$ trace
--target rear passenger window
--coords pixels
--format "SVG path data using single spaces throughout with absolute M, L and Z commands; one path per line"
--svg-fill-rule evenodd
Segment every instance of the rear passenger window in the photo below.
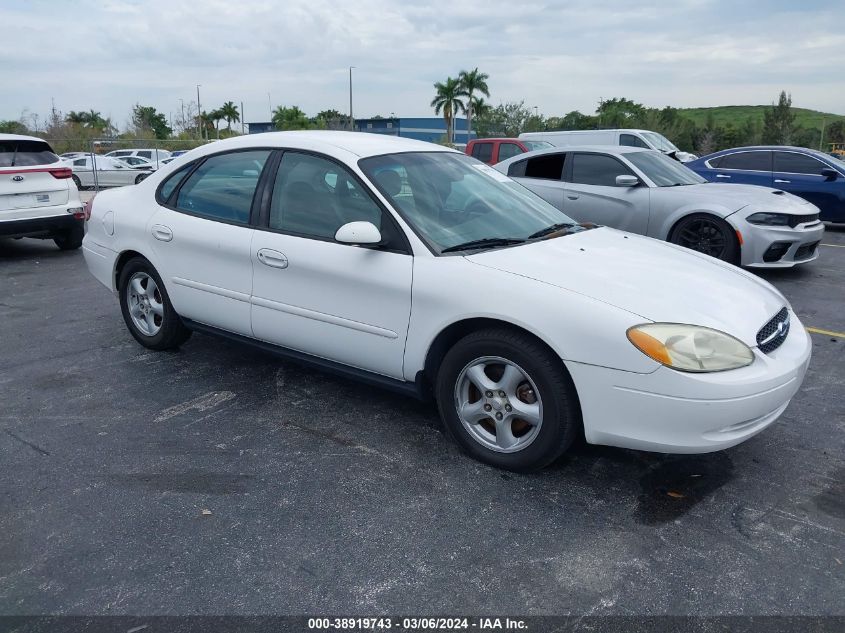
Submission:
M 725 155 L 721 159 L 717 168 L 723 169 L 727 169 L 753 171 L 772 171 L 772 152 L 768 151 L 750 151 L 748 152 L 741 152 Z
M 513 143 L 502 143 L 499 147 L 499 151 L 498 160 L 503 161 L 514 156 L 521 154 L 524 151 L 519 146 Z
M 152 152 L 150 151 L 137 151 L 137 156 L 150 159 L 152 156 Z
M 624 146 L 638 147 L 643 148 L 650 149 L 649 145 L 637 136 L 630 134 L 621 134 L 620 136 L 619 145 Z
M 193 167 L 194 163 L 191 163 L 178 170 L 164 181 L 159 190 L 159 201 L 163 203 L 167 202 L 173 192 L 184 177 Z
M 483 162 L 490 162 L 492 159 L 493 143 L 485 142 L 487 143 L 477 143 L 473 146 L 472 153 L 473 157 Z
M 246 224 L 249 220 L 253 198 L 261 172 L 270 154 L 269 150 L 235 152 L 210 157 L 199 166 L 180 189 L 176 203 L 177 208 L 192 214 L 216 220 Z
M 797 174 L 820 175 L 823 169 L 828 167 L 820 161 L 809 156 L 793 152 L 774 152 L 774 171 Z
M 616 159 L 610 156 L 599 154 L 577 154 L 573 157 L 572 174 L 572 182 L 578 184 L 605 186 L 616 186 L 616 177 L 620 175 L 632 175 L 631 171 Z
M 513 177 L 524 177 L 528 160 L 523 160 L 513 163 L 508 166 L 508 170 L 507 175 Z
M 524 177 L 554 180 L 561 180 L 563 169 L 565 156 L 564 152 L 555 154 L 547 154 L 528 159 L 525 163 L 525 168 Z

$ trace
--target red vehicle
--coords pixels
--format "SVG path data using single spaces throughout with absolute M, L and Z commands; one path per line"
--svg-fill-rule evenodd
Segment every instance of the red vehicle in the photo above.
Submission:
M 515 138 L 487 138 L 485 139 L 474 139 L 469 142 L 465 150 L 466 154 L 471 156 L 487 164 L 492 165 L 511 157 L 525 152 L 552 147 L 550 143 L 544 141 L 522 140 Z

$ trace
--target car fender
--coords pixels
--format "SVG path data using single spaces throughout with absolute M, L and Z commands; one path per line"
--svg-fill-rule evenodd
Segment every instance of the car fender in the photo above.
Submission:
M 725 219 L 744 208 L 747 204 L 735 209 L 715 201 L 704 201 L 697 199 L 689 202 L 678 204 L 678 200 L 656 200 L 659 196 L 651 196 L 652 207 L 650 217 L 654 220 L 649 225 L 649 236 L 664 240 L 668 240 L 674 226 L 683 218 L 695 214 L 706 214 Z

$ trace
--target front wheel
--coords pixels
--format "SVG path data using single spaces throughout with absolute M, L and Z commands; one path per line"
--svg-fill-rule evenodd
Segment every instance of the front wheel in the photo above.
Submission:
M 161 278 L 150 263 L 145 259 L 137 257 L 129 261 L 120 272 L 119 287 L 120 301 L 123 318 L 131 334 L 142 345 L 153 350 L 164 350 L 178 347 L 190 337 L 191 331 L 185 327 L 172 305 Z
M 473 333 L 460 340 L 445 356 L 437 375 L 436 392 L 439 410 L 447 430 L 463 449 L 476 459 L 501 468 L 517 471 L 532 471 L 547 465 L 561 455 L 571 444 L 581 426 L 580 409 L 574 387 L 559 357 L 538 341 L 526 335 L 506 329 L 490 329 Z
M 706 214 L 694 214 L 680 220 L 673 229 L 669 237 L 670 242 L 733 264 L 739 264 L 740 246 L 735 232 L 728 223 L 717 217 Z
M 147 173 L 141 173 L 136 176 L 134 182 L 136 185 L 143 181 L 149 174 Z

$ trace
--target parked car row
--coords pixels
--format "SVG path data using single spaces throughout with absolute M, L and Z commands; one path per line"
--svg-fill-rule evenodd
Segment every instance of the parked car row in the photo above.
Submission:
M 582 433 L 588 442 L 663 452 L 694 453 L 726 449 L 760 432 L 780 417 L 804 379 L 811 353 L 810 338 L 789 303 L 775 288 L 746 271 L 682 247 L 569 217 L 554 200 L 618 206 L 621 215 L 638 216 L 642 199 L 649 202 L 635 229 L 668 226 L 682 204 L 676 196 L 699 187 L 706 194 L 689 196 L 687 207 L 705 204 L 708 189 L 719 203 L 718 222 L 774 212 L 807 220 L 799 231 L 819 232 L 811 206 L 787 194 L 710 184 L 664 154 L 641 148 L 548 148 L 510 159 L 495 169 L 451 149 L 402 138 L 351 132 L 312 131 L 271 133 L 227 139 L 193 151 L 190 159 L 162 167 L 136 186 L 106 191 L 94 198 L 82 251 L 91 274 L 118 297 L 126 328 L 140 344 L 155 351 L 178 347 L 196 330 L 221 335 L 280 355 L 422 398 L 433 397 L 450 435 L 473 457 L 502 468 L 531 471 L 553 461 Z M 542 179 L 554 186 L 540 197 L 528 190 Z

